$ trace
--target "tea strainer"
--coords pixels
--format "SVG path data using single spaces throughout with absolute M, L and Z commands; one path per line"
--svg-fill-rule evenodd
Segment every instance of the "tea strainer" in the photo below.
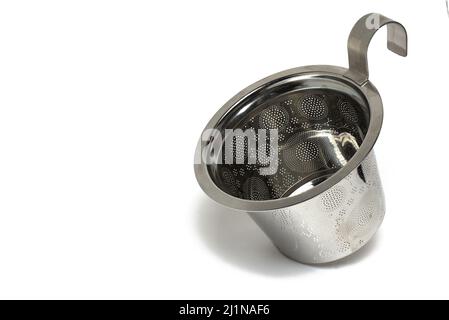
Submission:
M 357 251 L 371 239 L 383 221 L 385 210 L 384 197 L 374 154 L 372 150 L 380 132 L 383 116 L 383 105 L 378 91 L 368 79 L 367 49 L 373 36 L 379 28 L 386 25 L 388 29 L 388 49 L 402 56 L 407 56 L 407 33 L 402 25 L 379 14 L 368 14 L 357 22 L 350 33 L 348 44 L 349 68 L 333 66 L 309 66 L 291 69 L 272 75 L 244 89 L 225 104 L 208 123 L 198 144 L 195 160 L 195 173 L 200 186 L 212 199 L 229 208 L 247 212 L 267 235 L 278 249 L 290 258 L 303 263 L 314 264 L 326 263 L 341 259 Z

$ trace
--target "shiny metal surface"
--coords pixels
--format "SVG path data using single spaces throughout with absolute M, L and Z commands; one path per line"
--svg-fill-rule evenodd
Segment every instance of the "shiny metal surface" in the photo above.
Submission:
M 356 23 L 353 28 L 348 39 L 348 51 L 349 69 L 351 73 L 351 77 L 361 85 L 368 80 L 369 74 L 367 54 L 369 45 L 374 34 L 383 26 L 387 26 L 387 48 L 391 51 L 401 56 L 406 57 L 408 44 L 407 33 L 404 27 L 399 23 L 379 14 L 367 14 Z
M 313 264 L 328 263 L 345 257 L 358 250 L 368 242 L 378 229 L 383 220 L 385 212 L 385 204 L 383 192 L 373 151 L 358 167 L 340 182 L 322 194 L 310 200 L 296 205 L 262 214 L 258 213 L 249 213 L 252 218 L 280 250 L 287 256 L 302 263 Z
M 384 197 L 375 159 L 372 149 L 380 132 L 383 115 L 382 103 L 378 92 L 368 79 L 367 51 L 370 40 L 379 27 L 389 25 L 389 49 L 404 56 L 407 52 L 407 35 L 402 25 L 380 15 L 371 14 L 360 19 L 353 28 L 348 41 L 350 69 L 332 66 L 311 66 L 292 69 L 278 73 L 249 86 L 226 103 L 209 122 L 205 129 L 214 129 L 224 134 L 230 129 L 252 130 L 269 129 L 279 133 L 276 154 L 278 161 L 274 170 L 264 173 L 259 169 L 267 167 L 267 163 L 259 159 L 255 162 L 248 161 L 256 157 L 258 151 L 244 140 L 233 139 L 233 158 L 231 163 L 219 161 L 208 163 L 196 161 L 205 153 L 212 159 L 223 159 L 227 156 L 224 146 L 214 148 L 213 139 L 199 141 L 196 153 L 195 172 L 199 184 L 210 197 L 225 206 L 247 212 L 282 252 L 289 257 L 303 263 L 327 263 L 343 258 L 358 250 L 370 240 L 382 222 L 385 211 Z M 376 29 L 370 29 L 374 22 L 378 24 Z
M 326 179 L 345 166 L 360 147 L 368 130 L 369 113 L 361 94 L 355 99 L 348 94 L 332 89 L 330 81 L 327 89 L 301 89 L 290 91 L 285 94 L 280 94 L 253 108 L 247 117 L 242 118 L 231 127 L 230 122 L 224 119 L 223 124 L 228 128 L 257 131 L 261 128 L 277 129 L 279 133 L 278 150 L 278 165 L 270 175 L 260 175 L 259 167 L 269 165 L 260 162 L 252 165 L 248 164 L 247 157 L 242 164 L 238 164 L 235 158 L 241 155 L 250 157 L 249 143 L 234 141 L 234 160 L 232 164 L 224 164 L 208 165 L 209 174 L 215 183 L 222 191 L 235 197 L 250 200 L 270 200 L 284 198 L 292 188 L 298 189 L 312 180 L 318 178 Z M 227 117 L 235 118 L 240 109 L 236 108 Z M 320 79 L 320 85 L 325 84 L 327 80 Z M 232 173 L 232 181 L 228 176 Z M 356 91 L 351 94 L 356 97 Z

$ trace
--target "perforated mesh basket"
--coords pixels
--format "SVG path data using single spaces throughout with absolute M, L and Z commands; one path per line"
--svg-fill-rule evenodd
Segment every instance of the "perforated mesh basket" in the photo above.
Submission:
M 405 57 L 407 50 L 407 35 L 403 26 L 381 15 L 369 14 L 360 19 L 354 27 L 348 40 L 349 69 L 331 66 L 314 66 L 291 69 L 266 78 L 245 89 L 223 106 L 207 125 L 205 132 L 213 132 L 210 136 L 203 134 L 198 146 L 195 170 L 198 181 L 207 194 L 220 203 L 231 208 L 248 212 L 281 251 L 295 260 L 307 263 L 323 263 L 338 260 L 361 248 L 374 234 L 380 225 L 384 215 L 384 197 L 372 149 L 380 132 L 383 114 L 381 99 L 377 91 L 368 79 L 367 51 L 371 38 L 380 27 L 388 24 L 388 48 Z

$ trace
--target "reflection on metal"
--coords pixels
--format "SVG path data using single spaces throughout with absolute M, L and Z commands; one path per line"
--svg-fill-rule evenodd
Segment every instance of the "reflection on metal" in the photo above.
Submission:
M 388 28 L 388 49 L 402 56 L 407 56 L 407 33 L 401 24 L 378 14 L 368 14 L 358 21 L 351 32 L 348 42 L 349 68 L 333 66 L 308 66 L 291 69 L 270 76 L 248 87 L 226 103 L 211 119 L 206 128 L 223 132 L 227 129 L 256 130 L 262 129 L 279 130 L 278 165 L 268 176 L 260 174 L 259 169 L 267 167 L 265 161 L 258 160 L 254 165 L 246 162 L 256 150 L 247 143 L 234 143 L 232 152 L 244 159 L 245 164 L 217 164 L 195 163 L 195 173 L 199 184 L 211 198 L 229 208 L 247 212 L 281 252 L 297 261 L 310 264 L 320 264 L 339 260 L 357 251 L 369 241 L 381 225 L 385 212 L 384 197 L 373 148 L 381 129 L 383 110 L 381 97 L 369 79 L 367 53 L 370 42 L 377 30 L 383 26 Z M 210 139 L 199 141 L 197 155 L 206 147 Z M 216 147 L 215 155 L 223 153 L 223 145 Z

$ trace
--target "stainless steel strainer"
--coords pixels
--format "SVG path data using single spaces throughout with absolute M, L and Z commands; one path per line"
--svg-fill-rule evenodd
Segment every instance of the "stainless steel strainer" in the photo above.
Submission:
M 402 25 L 379 14 L 368 14 L 357 22 L 350 34 L 348 42 L 349 69 L 333 66 L 309 66 L 292 69 L 275 74 L 256 83 L 243 90 L 224 105 L 209 122 L 199 142 L 196 153 L 195 171 L 198 182 L 206 193 L 217 202 L 230 208 L 248 212 L 252 218 L 283 253 L 289 257 L 300 262 L 314 264 L 331 262 L 346 257 L 359 249 L 369 241 L 380 226 L 385 213 L 384 196 L 374 154 L 372 150 L 380 132 L 383 115 L 383 107 L 379 93 L 368 79 L 367 49 L 373 36 L 383 25 L 388 25 L 388 49 L 402 56 L 407 56 L 407 33 Z M 276 136 L 276 144 L 268 144 L 261 149 L 250 143 L 250 136 L 246 132 L 253 132 L 258 141 L 258 147 Z M 276 158 L 276 166 L 270 166 L 270 160 Z

